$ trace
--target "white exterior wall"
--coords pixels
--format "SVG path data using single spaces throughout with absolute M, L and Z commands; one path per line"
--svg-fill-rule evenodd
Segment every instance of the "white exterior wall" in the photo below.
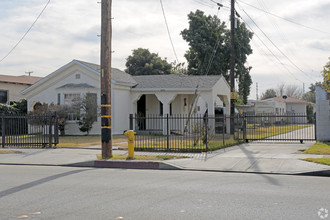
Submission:
M 149 115 L 160 115 L 160 102 L 155 95 L 151 94 L 147 95 L 146 96 L 146 114 Z
M 112 120 L 113 128 L 112 133 L 115 134 L 123 134 L 124 130 L 128 130 L 129 128 L 129 114 L 133 113 L 131 109 L 132 109 L 131 96 L 130 91 L 130 87 L 121 85 L 112 84 Z
M 96 74 L 94 74 L 82 67 L 77 64 L 75 64 L 62 71 L 50 78 L 46 82 L 39 85 L 34 89 L 25 95 L 28 101 L 28 111 L 32 110 L 33 106 L 36 102 L 47 103 L 52 103 L 57 104 L 57 94 L 61 92 L 61 103 L 63 103 L 63 99 L 64 97 L 62 91 L 57 88 L 69 83 L 76 83 L 74 84 L 83 83 L 87 83 L 97 88 L 100 88 L 98 77 Z M 75 79 L 75 74 L 80 74 L 80 79 Z M 81 93 L 86 93 L 87 91 L 81 90 Z M 98 99 L 98 105 L 99 103 L 99 98 Z M 99 93 L 98 96 L 99 97 Z
M 255 107 L 255 113 L 258 114 L 263 114 L 261 113 L 270 114 L 281 114 L 286 112 L 287 111 L 286 104 L 283 102 L 272 101 L 274 100 L 270 101 L 256 101 L 255 104 L 254 109 Z
M 32 110 L 35 103 L 38 102 L 51 104 L 52 103 L 57 104 L 58 100 L 58 94 L 60 94 L 60 104 L 64 105 L 64 94 L 79 93 L 81 98 L 88 92 L 97 94 L 97 103 L 100 113 L 100 76 L 94 72 L 88 70 L 78 64 L 73 64 L 55 74 L 46 81 L 25 94 L 24 96 L 28 101 L 28 111 Z M 130 86 L 123 86 L 112 83 L 111 91 L 112 97 L 112 132 L 114 134 L 121 134 L 129 128 L 129 115 L 132 109 L 131 104 Z M 81 135 L 85 133 L 80 132 L 77 121 L 67 121 L 65 128 L 66 135 Z M 75 84 L 86 83 L 96 88 L 58 88 L 68 83 L 73 83 Z M 90 134 L 101 134 L 101 121 L 100 117 L 97 117 L 97 121 L 93 124 L 93 128 L 91 129 Z M 80 74 L 80 79 L 76 79 L 76 74 Z
M 287 112 L 292 112 L 298 114 L 306 114 L 306 109 L 307 105 L 302 103 L 287 103 Z
M 330 100 L 327 99 L 327 95 L 325 91 L 319 86 L 316 86 L 316 133 L 317 141 L 330 141 Z
M 21 99 L 24 98 L 22 94 L 20 93 L 21 91 L 22 90 L 28 87 L 29 85 L 18 84 L 10 83 L 6 83 L 0 82 L 0 90 L 3 90 L 8 91 L 8 104 L 11 101 L 16 101 Z

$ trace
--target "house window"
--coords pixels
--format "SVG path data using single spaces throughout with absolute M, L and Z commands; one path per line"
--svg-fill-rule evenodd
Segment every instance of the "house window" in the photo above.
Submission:
M 60 105 L 60 99 L 61 95 L 62 94 L 58 93 L 57 98 L 57 104 Z
M 187 98 L 184 98 L 184 106 L 187 106 Z
M 160 105 L 160 114 L 162 117 L 163 113 L 163 103 L 162 102 L 158 102 L 160 103 L 159 107 Z
M 4 90 L 0 90 L 0 103 L 7 103 L 8 99 L 8 91 Z
M 80 98 L 80 94 L 78 93 L 73 93 L 69 94 L 64 94 L 64 103 L 65 105 L 69 105 L 72 104 L 72 103 Z
M 76 74 L 75 77 L 75 79 L 80 79 L 80 74 Z

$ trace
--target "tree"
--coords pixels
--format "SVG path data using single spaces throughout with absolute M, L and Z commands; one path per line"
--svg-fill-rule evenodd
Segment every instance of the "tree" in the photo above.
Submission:
M 276 89 L 277 96 L 283 97 L 281 96 L 285 95 L 285 83 L 282 83 L 278 85 Z
M 80 131 L 85 132 L 87 132 L 87 136 L 89 133 L 93 126 L 93 124 L 97 119 L 97 94 L 93 93 L 86 93 L 86 95 L 81 99 L 77 101 L 76 101 L 75 105 L 80 107 L 82 113 L 80 117 L 80 119 L 78 123 Z
M 13 107 L 9 105 L 0 103 L 0 115 L 17 115 L 19 113 L 18 109 Z
M 289 97 L 300 98 L 301 98 L 302 94 L 302 89 L 298 86 L 294 84 L 289 84 L 291 85 L 287 85 L 285 89 L 285 94 L 283 94 Z
M 56 107 L 56 111 L 58 119 L 58 128 L 60 132 L 60 135 L 63 136 L 65 135 L 65 128 L 68 118 L 68 114 L 74 111 L 73 108 L 73 107 L 66 105 L 59 105 Z
M 315 88 L 318 84 L 320 87 L 321 83 L 322 82 L 317 82 L 314 84 L 310 84 L 309 91 L 305 93 L 302 95 L 302 99 L 306 101 L 311 103 L 315 103 L 316 99 L 315 101 Z
M 25 115 L 27 114 L 27 100 L 25 99 L 21 99 L 17 101 L 13 101 L 11 105 L 13 107 L 17 109 L 18 110 L 18 114 Z
M 263 94 L 262 92 L 261 100 L 264 100 L 269 98 L 273 98 L 277 96 L 276 91 L 273 89 L 267 89 Z
M 330 57 L 328 58 L 329 60 L 324 67 L 322 73 L 323 77 L 323 81 L 322 86 L 327 92 L 330 92 Z
M 183 39 L 187 41 L 189 45 L 189 50 L 186 52 L 185 57 L 188 62 L 188 74 L 197 75 L 223 75 L 228 82 L 229 77 L 228 72 L 230 68 L 230 32 L 223 21 L 222 23 L 219 18 L 215 16 L 206 16 L 203 11 L 198 10 L 188 14 L 189 28 L 185 29 L 181 32 Z M 235 31 L 235 47 L 236 53 L 235 72 L 235 76 L 239 81 L 238 86 L 239 90 L 238 92 L 245 104 L 250 91 L 250 87 L 252 83 L 250 72 L 251 67 L 245 67 L 246 60 L 248 55 L 252 54 L 252 50 L 250 44 L 253 34 L 246 28 L 245 24 L 238 21 Z
M 154 53 L 149 53 L 151 52 L 147 49 L 140 48 L 133 50 L 133 53 L 126 60 L 126 65 L 127 69 L 124 71 L 132 75 L 158 75 L 171 74 L 172 69 L 172 65 L 167 62 L 166 57 L 164 60 L 159 57 L 158 54 Z

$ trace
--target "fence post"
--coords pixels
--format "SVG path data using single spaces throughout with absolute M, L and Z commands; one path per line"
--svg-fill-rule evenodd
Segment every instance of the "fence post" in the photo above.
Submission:
M 245 132 L 247 132 L 246 128 L 247 124 L 247 119 L 245 114 L 243 117 L 243 140 L 248 143 L 247 137 L 247 133 Z
M 59 132 L 58 127 L 58 117 L 55 111 L 54 121 L 55 120 L 54 135 L 55 135 L 54 137 L 54 141 L 55 139 L 54 143 L 56 146 L 59 142 L 59 137 L 58 130 Z
M 5 121 L 4 116 L 0 117 L 2 118 L 2 148 L 6 147 L 5 146 L 5 129 L 6 131 L 5 125 Z
M 226 116 L 227 115 L 223 114 L 223 120 L 222 133 L 223 145 L 225 145 L 225 134 L 226 124 L 225 126 L 226 120 Z
M 317 126 L 316 113 L 313 114 L 314 124 L 314 129 L 315 135 L 314 133 L 315 137 L 316 142 L 318 140 L 317 137 Z
M 169 132 L 170 134 L 169 129 L 169 114 L 167 114 L 167 120 L 166 121 L 167 125 L 166 129 L 167 127 L 167 150 L 169 150 Z
M 52 118 L 53 118 L 52 114 L 49 114 L 49 148 L 52 148 Z
M 206 138 L 205 136 L 206 141 L 205 139 L 206 144 L 205 142 L 206 146 L 206 153 L 208 150 L 208 115 L 206 115 L 205 130 Z
M 129 117 L 129 130 L 134 130 L 133 127 L 133 114 L 130 114 Z

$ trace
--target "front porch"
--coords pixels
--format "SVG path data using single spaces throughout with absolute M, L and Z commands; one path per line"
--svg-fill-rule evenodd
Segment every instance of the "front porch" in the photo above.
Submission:
M 161 134 L 165 135 L 169 132 L 184 132 L 191 123 L 193 123 L 194 117 L 201 117 L 207 115 L 210 117 L 223 116 L 230 112 L 230 105 L 229 96 L 222 94 L 214 94 L 211 92 L 201 91 L 196 95 L 194 90 L 189 92 L 159 92 L 153 93 L 141 92 L 133 94 L 135 97 L 133 101 L 133 114 L 138 116 L 139 118 L 133 128 L 135 131 L 148 133 Z M 226 128 L 226 132 L 230 133 L 230 120 L 226 120 L 222 125 Z M 166 120 L 168 120 L 167 116 L 179 118 L 181 119 L 174 122 L 167 123 Z M 211 132 L 215 132 L 216 121 L 208 125 L 210 128 Z M 217 115 L 215 110 L 217 108 L 223 108 L 222 115 Z M 161 116 L 162 120 L 159 120 Z

